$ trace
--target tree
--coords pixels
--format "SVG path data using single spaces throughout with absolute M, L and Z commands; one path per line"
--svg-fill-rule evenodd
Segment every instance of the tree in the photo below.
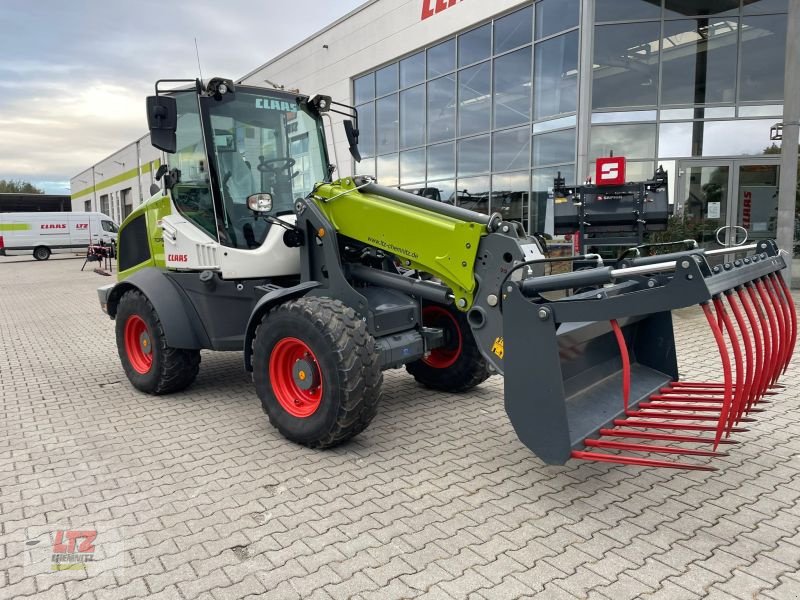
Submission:
M 44 190 L 37 187 L 28 182 L 24 182 L 20 180 L 10 180 L 0 179 L 0 193 L 17 193 L 40 194 L 45 194 Z

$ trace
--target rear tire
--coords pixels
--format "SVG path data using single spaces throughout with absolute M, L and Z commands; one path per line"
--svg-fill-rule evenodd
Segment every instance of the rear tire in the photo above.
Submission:
M 443 347 L 434 349 L 425 358 L 406 364 L 406 370 L 421 384 L 433 390 L 455 393 L 468 391 L 486 380 L 490 375 L 487 363 L 480 353 L 465 314 L 451 306 L 447 307 L 434 304 L 426 304 L 423 309 L 423 324 L 427 327 L 443 328 L 446 342 Z
M 37 261 L 41 261 L 48 260 L 51 254 L 50 248 L 43 246 L 37 246 L 33 251 L 33 256 Z
M 382 374 L 374 340 L 360 317 L 340 301 L 327 298 L 301 298 L 278 306 L 265 316 L 258 328 L 253 345 L 253 365 L 256 390 L 271 423 L 286 439 L 313 448 L 329 448 L 345 442 L 364 430 L 375 416 L 381 395 Z
M 126 374 L 132 385 L 140 391 L 153 395 L 163 395 L 183 390 L 193 383 L 198 374 L 201 359 L 199 350 L 176 349 L 168 346 L 161 322 L 154 308 L 145 295 L 135 289 L 124 293 L 119 302 L 116 315 L 116 338 L 119 355 Z

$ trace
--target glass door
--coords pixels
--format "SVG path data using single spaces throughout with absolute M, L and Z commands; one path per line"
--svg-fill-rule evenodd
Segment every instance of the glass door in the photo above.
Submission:
M 733 161 L 705 160 L 686 160 L 680 162 L 678 168 L 676 203 L 676 213 L 683 218 L 685 237 L 697 239 L 702 247 L 712 249 L 735 244 L 733 224 L 735 207 L 731 206 L 730 191 L 733 187 L 733 179 L 734 170 Z
M 736 175 L 735 188 L 737 192 L 735 199 L 737 220 L 735 224 L 747 233 L 749 240 L 775 239 L 777 235 L 779 164 L 743 164 L 736 160 Z

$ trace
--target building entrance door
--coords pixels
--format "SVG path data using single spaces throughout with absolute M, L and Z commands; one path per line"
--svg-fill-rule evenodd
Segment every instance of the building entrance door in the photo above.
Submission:
M 678 165 L 676 211 L 683 216 L 687 236 L 700 240 L 701 246 L 711 249 L 741 245 L 748 240 L 774 238 L 777 232 L 777 221 L 779 166 L 775 159 L 760 160 L 751 158 L 724 160 L 698 159 L 680 161 Z

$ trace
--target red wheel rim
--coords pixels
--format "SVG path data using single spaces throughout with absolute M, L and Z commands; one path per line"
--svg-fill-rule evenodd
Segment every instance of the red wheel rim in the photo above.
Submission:
M 446 345 L 432 350 L 422 361 L 432 368 L 441 369 L 450 367 L 458 360 L 463 348 L 463 340 L 458 321 L 448 310 L 438 306 L 427 306 L 422 310 L 423 322 L 426 327 L 442 328 L 445 333 Z
M 130 363 L 134 370 L 141 374 L 145 374 L 149 372 L 152 367 L 153 357 L 152 340 L 146 324 L 138 315 L 131 315 L 125 323 L 124 334 L 124 340 L 126 352 Z
M 280 405 L 291 415 L 298 418 L 308 418 L 318 410 L 322 400 L 323 390 L 321 371 L 316 357 L 307 344 L 296 338 L 284 338 L 275 345 L 270 356 L 269 365 L 269 376 L 273 391 Z

